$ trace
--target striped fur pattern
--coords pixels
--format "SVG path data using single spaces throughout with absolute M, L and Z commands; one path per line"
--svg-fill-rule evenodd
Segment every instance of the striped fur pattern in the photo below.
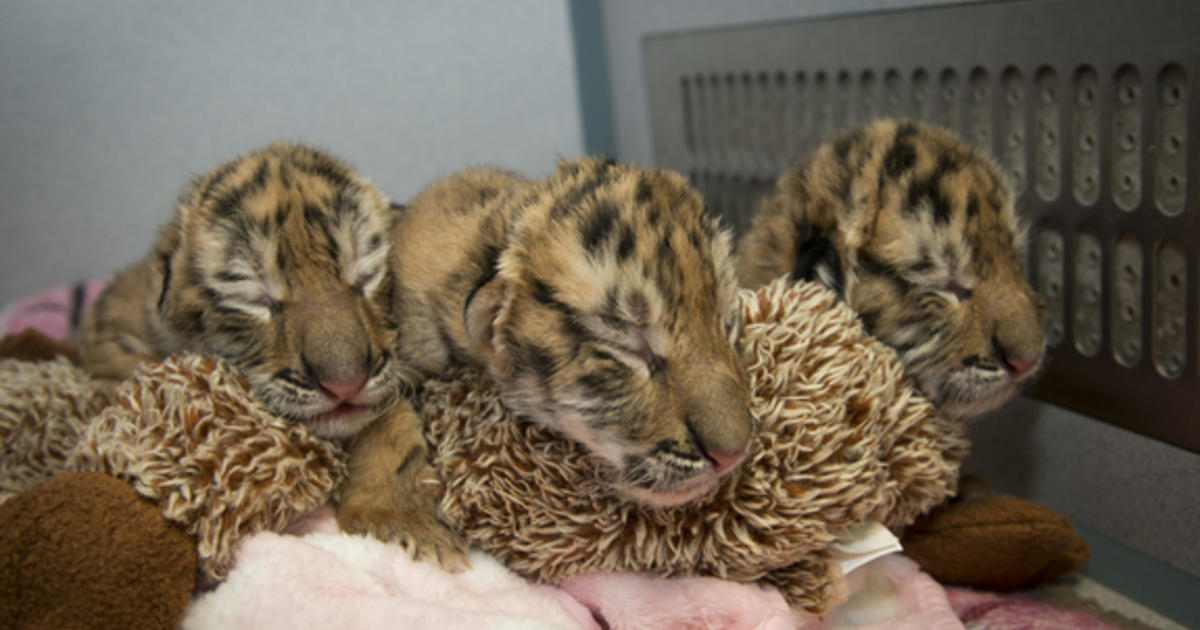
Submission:
M 413 200 L 397 227 L 395 255 L 403 295 L 411 299 L 401 311 L 402 355 L 416 359 L 424 372 L 438 375 L 457 363 L 488 366 L 510 408 L 574 439 L 610 463 L 618 483 L 630 497 L 655 505 L 680 504 L 708 491 L 743 457 L 752 427 L 746 374 L 730 340 L 739 323 L 730 237 L 679 174 L 592 158 L 562 162 L 552 176 L 532 182 L 502 171 L 470 169 L 435 184 Z
M 119 274 L 85 313 L 79 340 L 83 366 L 108 381 L 125 380 L 139 363 L 187 350 L 221 358 L 243 373 L 258 398 L 281 417 L 304 423 L 326 438 L 352 435 L 393 404 L 409 379 L 391 348 L 398 329 L 394 316 L 395 284 L 388 262 L 394 212 L 384 197 L 368 182 L 336 158 L 308 146 L 280 143 L 236 158 L 193 180 L 177 201 L 172 221 L 163 229 L 149 256 Z
M 842 295 L 870 332 L 895 349 L 920 390 L 950 417 L 978 416 L 1004 402 L 1035 375 L 1044 355 L 1043 307 L 1024 275 L 1025 232 L 1014 210 L 1014 195 L 999 168 L 984 154 L 944 130 L 913 121 L 884 119 L 850 131 L 819 148 L 808 163 L 783 174 L 739 244 L 738 276 L 743 284 L 754 288 L 789 273 L 793 279 L 819 280 Z

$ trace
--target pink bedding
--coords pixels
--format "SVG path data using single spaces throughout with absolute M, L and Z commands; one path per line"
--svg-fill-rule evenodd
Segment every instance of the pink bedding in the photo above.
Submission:
M 8 305 L 0 308 L 0 335 L 15 334 L 29 328 L 35 329 L 52 338 L 65 340 L 71 337 L 78 324 L 84 308 L 92 302 L 107 282 L 105 278 L 69 285 L 60 285 L 29 296 L 18 298 Z
M 481 553 L 472 555 L 473 570 L 451 575 L 426 564 L 412 561 L 403 550 L 371 539 L 338 533 L 330 509 L 324 508 L 293 528 L 298 535 L 260 534 L 247 539 L 236 555 L 236 564 L 225 584 L 195 598 L 181 626 L 187 630 L 259 628 L 427 628 L 435 630 L 510 628 L 589 630 L 660 630 L 706 628 L 737 630 L 825 630 L 854 627 L 866 630 L 948 630 L 963 627 L 951 609 L 944 590 L 908 559 L 898 555 L 882 557 L 850 575 L 850 599 L 824 618 L 790 611 L 779 593 L 772 588 L 708 578 L 665 579 L 629 574 L 596 574 L 576 578 L 555 587 L 531 585 Z

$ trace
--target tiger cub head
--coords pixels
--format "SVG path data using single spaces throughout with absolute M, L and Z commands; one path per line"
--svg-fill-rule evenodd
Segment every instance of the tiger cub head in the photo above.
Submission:
M 258 399 L 280 416 L 303 423 L 325 437 L 344 437 L 359 431 L 393 402 L 405 379 L 390 348 L 397 329 L 392 310 L 394 285 L 389 266 L 389 231 L 394 220 L 387 200 L 368 182 L 332 156 L 308 146 L 278 143 L 235 159 L 194 180 L 177 201 L 175 219 L 167 229 L 169 246 L 161 249 L 163 283 L 156 307 L 169 328 L 190 349 L 224 359 L 242 372 Z
M 1014 209 L 1014 196 L 1004 175 L 989 157 L 948 132 L 932 126 L 906 120 L 881 120 L 849 132 L 820 147 L 805 166 L 783 174 L 739 246 L 739 276 L 743 283 L 755 287 L 786 273 L 797 279 L 818 280 L 840 294 L 860 316 L 868 332 L 895 349 L 917 387 L 948 417 L 969 417 L 984 413 L 1005 402 L 1036 374 L 1044 356 L 1043 306 L 1024 275 L 1025 233 Z
M 500 202 L 521 205 L 514 223 L 507 246 L 498 256 L 495 275 L 472 293 L 465 310 L 468 338 L 482 346 L 510 408 L 550 425 L 613 464 L 618 490 L 650 505 L 674 505 L 706 493 L 743 458 L 753 429 L 747 375 L 731 341 L 740 321 L 729 237 L 679 174 L 614 164 L 611 160 L 583 159 L 561 163 L 553 175 Z

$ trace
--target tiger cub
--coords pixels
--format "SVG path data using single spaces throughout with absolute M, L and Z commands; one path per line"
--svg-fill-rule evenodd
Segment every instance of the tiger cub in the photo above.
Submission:
M 341 162 L 320 150 L 296 144 L 278 143 L 236 158 L 193 180 L 178 199 L 172 218 L 145 259 L 118 274 L 84 315 L 78 340 L 83 367 L 111 383 L 127 378 L 140 361 L 160 359 L 174 352 L 189 350 L 222 358 L 242 373 L 258 399 L 281 417 L 307 425 L 318 435 L 338 438 L 353 435 L 391 406 L 410 379 L 394 355 L 393 342 L 398 330 L 394 312 L 395 284 L 389 263 L 394 212 L 379 191 Z
M 432 185 L 411 201 L 396 227 L 392 253 L 401 294 L 399 352 L 424 374 L 437 375 L 456 365 L 484 365 L 499 384 L 504 403 L 514 411 L 570 437 L 611 464 L 614 488 L 633 499 L 655 507 L 683 503 L 707 492 L 744 457 L 752 429 L 748 382 L 741 360 L 730 340 L 740 324 L 730 238 L 679 174 L 616 164 L 609 160 L 581 159 L 562 162 L 551 176 L 531 182 L 508 172 L 481 169 L 460 172 Z M 351 476 L 339 518 L 344 528 L 390 537 L 388 493 L 400 497 L 390 471 L 402 470 L 421 454 L 420 435 L 405 435 L 380 423 L 364 434 Z
M 795 280 L 817 280 L 843 296 L 849 306 L 859 313 L 867 331 L 895 349 L 919 390 L 949 417 L 970 417 L 989 411 L 1008 399 L 1037 372 L 1045 353 L 1041 302 L 1024 276 L 1025 232 L 1014 210 L 1014 196 L 1006 179 L 990 158 L 946 131 L 917 122 L 885 119 L 857 128 L 820 147 L 806 165 L 783 174 L 738 245 L 738 275 L 744 286 L 757 287 L 787 273 Z

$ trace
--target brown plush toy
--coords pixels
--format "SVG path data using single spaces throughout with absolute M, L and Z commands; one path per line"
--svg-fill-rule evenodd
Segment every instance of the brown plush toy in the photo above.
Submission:
M 131 486 L 112 476 L 98 473 L 62 473 L 0 505 L 0 627 L 57 630 L 120 628 L 134 630 L 175 628 L 192 594 L 197 565 L 195 541 L 180 527 L 164 519 L 154 504 L 138 495 Z
M 966 586 L 984 590 L 1011 591 L 1030 587 L 1047 582 L 1086 564 L 1090 557 L 1088 545 L 1076 532 L 1068 518 L 1032 501 L 1009 495 L 987 493 L 980 496 L 969 496 L 940 505 L 905 529 L 902 541 L 906 554 L 941 583 Z
M 85 373 L 62 356 L 46 362 L 0 361 L 0 513 L 0 629 L 123 628 L 176 628 L 199 577 L 206 583 L 220 579 L 227 571 L 235 542 L 257 531 L 282 529 L 295 516 L 325 503 L 346 473 L 341 451 L 299 427 L 273 417 L 251 397 L 246 383 L 225 366 L 192 354 L 145 366 L 109 398 Z
M 605 464 L 536 425 L 507 415 L 490 380 L 467 371 L 454 380 L 428 384 L 422 406 L 435 465 L 446 481 L 445 514 L 477 544 L 532 580 L 551 581 L 590 569 L 625 569 L 668 575 L 714 575 L 739 580 L 763 580 L 777 585 L 791 604 L 818 612 L 836 601 L 843 578 L 829 559 L 828 545 L 868 517 L 899 529 L 952 494 L 966 445 L 962 426 L 940 419 L 908 383 L 893 352 L 864 333 L 854 314 L 820 286 L 776 284 L 743 294 L 744 329 L 742 341 L 759 421 L 752 452 L 741 469 L 713 493 L 686 507 L 653 510 L 618 500 L 608 488 Z M 235 543 L 258 530 L 281 530 L 290 519 L 328 499 L 345 471 L 340 452 L 302 428 L 275 418 L 251 399 L 244 383 L 219 362 L 184 355 L 145 368 L 117 390 L 114 403 L 83 423 L 60 416 L 43 418 L 48 433 L 59 431 L 79 441 L 62 467 L 102 471 L 121 478 L 197 539 L 197 559 L 201 574 L 218 580 L 225 572 Z M 58 388 L 87 390 L 88 378 L 63 359 L 41 364 L 0 360 L 0 445 L 10 449 L 24 410 L 46 404 Z M 47 367 L 69 371 L 43 387 L 12 388 L 16 375 Z M 0 491 L 28 488 L 27 479 L 8 469 L 0 480 Z M 140 581 L 143 589 L 161 588 L 155 578 Z M 64 543 L 78 533 L 69 529 L 59 534 Z M 89 502 L 89 496 L 70 495 L 66 500 Z

